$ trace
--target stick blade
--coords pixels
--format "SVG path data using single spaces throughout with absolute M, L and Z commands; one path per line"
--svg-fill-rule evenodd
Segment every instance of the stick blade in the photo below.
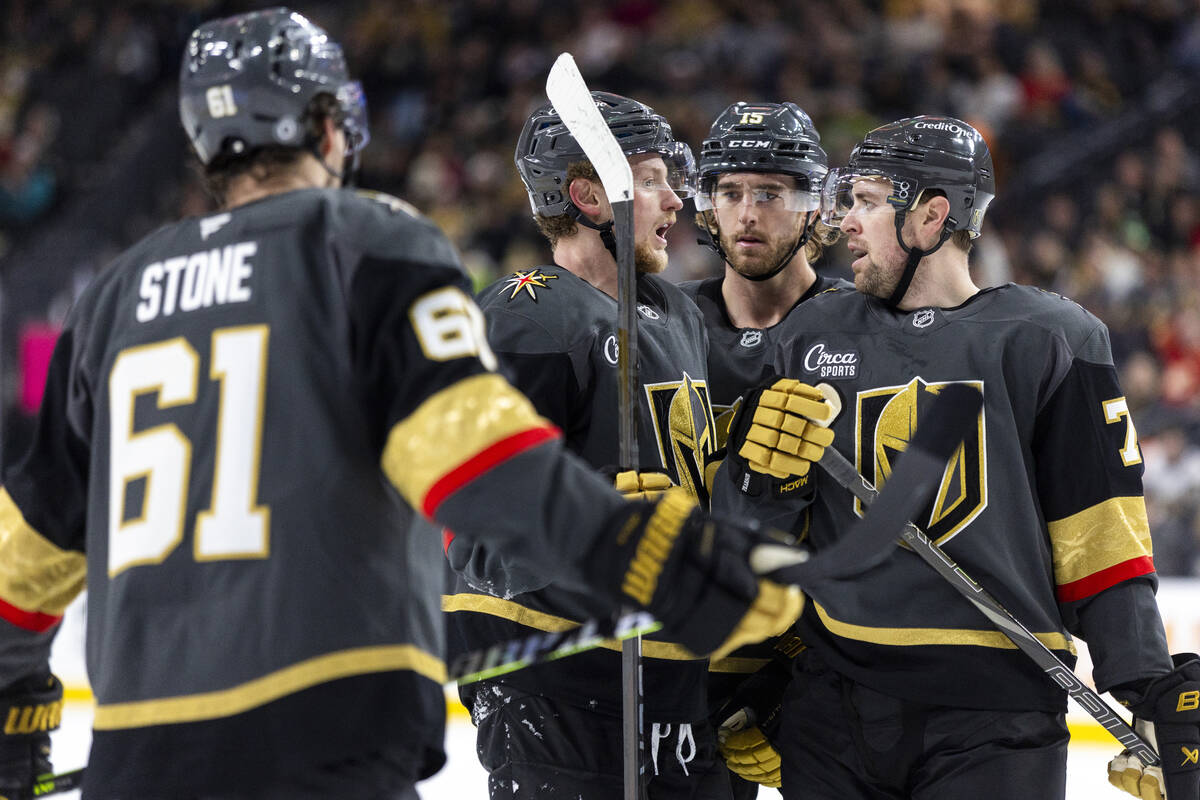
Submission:
M 554 108 L 581 147 L 596 171 L 611 201 L 632 201 L 632 175 L 628 160 L 613 137 L 576 65 L 571 53 L 564 52 L 558 56 L 547 77 L 546 93 Z
M 918 421 L 915 433 L 906 450 L 896 462 L 896 468 L 865 516 L 831 546 L 815 554 L 806 562 L 778 570 L 773 574 L 776 579 L 804 586 L 823 579 L 845 576 L 861 572 L 878 562 L 880 556 L 894 544 L 905 524 L 923 509 L 940 483 L 948 461 L 977 421 L 983 400 L 981 392 L 975 387 L 965 384 L 949 384 L 940 391 Z

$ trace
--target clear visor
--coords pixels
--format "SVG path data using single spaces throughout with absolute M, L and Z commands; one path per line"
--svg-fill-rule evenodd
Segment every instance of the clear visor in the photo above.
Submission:
M 863 196 L 860 202 L 873 208 L 895 209 L 891 201 L 895 192 L 895 184 L 892 178 L 883 174 L 836 168 L 829 171 L 822 189 L 820 200 L 821 219 L 824 224 L 836 228 L 855 206 L 856 185 L 866 183 L 871 185 L 859 188 L 859 195 L 871 195 L 871 198 Z
M 354 81 L 343 84 L 336 93 L 336 99 L 344 113 L 344 126 L 347 136 L 348 155 L 358 153 L 363 149 L 370 140 L 366 102 L 361 83 Z
M 691 149 L 685 142 L 673 142 L 661 154 L 667 169 L 667 186 L 658 188 L 670 188 L 681 200 L 685 200 L 696 195 L 697 177 L 697 168 Z
M 713 182 L 712 188 L 697 195 L 695 202 L 698 211 L 724 210 L 740 206 L 744 203 L 751 202 L 755 207 L 765 210 L 779 210 L 802 213 L 816 211 L 820 206 L 821 197 L 817 188 L 807 189 L 797 189 L 781 185 L 775 186 L 751 185 L 740 181 L 719 178 Z

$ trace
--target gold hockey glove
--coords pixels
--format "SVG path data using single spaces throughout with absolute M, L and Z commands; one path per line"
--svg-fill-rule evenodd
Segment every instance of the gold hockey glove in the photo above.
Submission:
M 607 587 L 618 604 L 633 603 L 650 611 L 664 626 L 668 634 L 696 654 L 719 657 L 744 643 L 756 641 L 781 633 L 793 623 L 803 608 L 803 596 L 797 587 L 782 585 L 757 574 L 751 566 L 751 552 L 777 554 L 784 561 L 797 551 L 770 538 L 757 525 L 711 518 L 704 514 L 686 490 L 672 486 L 657 502 L 631 501 L 610 520 L 611 537 L 604 537 L 594 545 L 584 565 L 594 584 Z M 764 573 L 785 563 L 758 557 Z
M 791 679 L 791 658 L 779 654 L 742 683 L 732 698 L 718 713 L 718 718 L 723 718 L 718 728 L 718 748 L 730 770 L 746 780 L 775 788 L 781 785 L 781 757 L 769 740 L 777 735 L 781 720 L 780 712 L 783 696 Z
M 1171 673 L 1153 680 L 1143 692 L 1126 701 L 1130 693 L 1115 688 L 1113 694 L 1133 710 L 1135 730 L 1157 749 L 1162 760 L 1160 767 L 1145 767 L 1139 758 L 1125 750 L 1108 764 L 1109 782 L 1141 800 L 1192 800 L 1200 796 L 1200 658 L 1196 654 L 1184 653 L 1171 656 L 1176 667 Z
M 663 473 L 650 471 L 640 472 L 632 470 L 625 470 L 616 473 L 614 477 L 614 486 L 626 499 L 635 500 L 653 500 L 658 498 L 673 485 L 669 476 Z
M 59 728 L 62 712 L 62 685 L 56 677 L 47 674 L 40 677 L 27 679 L 0 692 L 0 719 L 3 723 L 3 732 L 0 736 L 0 799 L 30 798 L 34 796 L 34 785 L 38 777 L 52 773 L 50 731 Z
M 777 378 L 750 393 L 740 407 L 731 424 L 727 448 L 731 464 L 730 474 L 741 490 L 749 494 L 760 494 L 763 477 L 770 479 L 774 495 L 782 497 L 799 494 L 811 488 L 807 478 L 812 463 L 819 460 L 833 440 L 833 431 L 825 426 L 834 416 L 835 408 L 817 388 L 792 379 Z

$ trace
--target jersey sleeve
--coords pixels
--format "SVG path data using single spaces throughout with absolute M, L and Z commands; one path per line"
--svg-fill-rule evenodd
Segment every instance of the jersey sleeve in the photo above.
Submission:
M 0 687 L 47 668 L 50 645 L 66 607 L 84 588 L 86 571 L 84 550 L 87 476 L 88 470 L 87 443 L 78 420 L 90 412 L 86 388 L 71 368 L 77 332 L 69 325 L 56 343 L 31 445 L 19 460 L 6 466 L 0 494 Z
M 1094 330 L 1072 354 L 1066 372 L 1038 411 L 1034 435 L 1037 486 L 1050 537 L 1056 592 L 1067 628 L 1088 642 L 1097 685 L 1103 689 L 1148 676 L 1169 672 L 1171 667 L 1163 627 L 1153 595 L 1157 584 L 1152 557 L 1152 545 L 1142 489 L 1142 460 L 1135 429 L 1112 362 L 1106 329 L 1098 321 Z
M 609 516 L 624 502 L 600 478 L 563 450 L 561 430 L 539 413 L 532 403 L 498 372 L 499 363 L 487 340 L 482 313 L 468 294 L 466 278 L 456 263 L 414 263 L 374 257 L 362 259 L 349 288 L 355 340 L 354 368 L 363 383 L 373 427 L 381 432 L 381 464 L 388 479 L 413 508 L 459 535 L 503 549 L 505 557 L 536 572 L 551 569 L 571 582 L 579 578 L 574 566 Z

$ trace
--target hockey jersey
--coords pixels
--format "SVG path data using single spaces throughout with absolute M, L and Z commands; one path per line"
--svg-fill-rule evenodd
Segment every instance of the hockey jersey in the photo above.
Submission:
M 1009 285 L 982 291 L 959 307 L 892 311 L 877 299 L 849 290 L 832 290 L 815 298 L 779 326 L 775 364 L 779 373 L 813 384 L 828 382 L 840 393 L 844 408 L 833 424 L 836 446 L 872 483 L 883 485 L 910 438 L 921 409 L 946 384 L 963 381 L 981 389 L 985 402 L 976 427 L 952 459 L 931 504 L 915 522 L 1067 664 L 1074 664 L 1074 634 L 1088 641 L 1100 689 L 1171 670 L 1153 593 L 1156 583 L 1141 484 L 1141 458 L 1134 425 L 1117 380 L 1105 325 L 1072 301 L 1031 287 Z M 1066 694 L 914 553 L 898 548 L 891 557 L 860 575 L 815 587 L 800 624 L 801 636 L 835 668 L 878 691 L 926 703 L 981 708 L 1064 710 Z M 863 512 L 860 502 L 817 468 L 809 540 L 818 550 L 846 531 Z
M 446 237 L 399 201 L 382 195 L 317 189 L 278 194 L 219 214 L 166 226 L 121 255 L 88 287 L 73 308 L 54 353 L 33 444 L 25 459 L 6 468 L 0 507 L 0 686 L 43 668 L 57 620 L 87 579 L 86 661 L 97 708 L 84 797 L 135 797 L 248 793 L 295 769 L 401 745 L 416 753 L 412 778 L 430 775 L 443 763 L 444 680 L 440 536 L 412 510 L 455 528 L 505 542 L 507 556 L 555 566 L 565 584 L 578 577 L 574 565 L 624 500 L 561 448 L 561 434 L 498 374 L 466 277 Z
M 517 386 L 531 398 L 539 411 L 563 430 L 566 446 L 596 468 L 618 466 L 617 301 L 567 270 L 551 264 L 516 273 L 483 290 L 477 297 L 488 321 L 489 340 Z M 666 471 L 674 482 L 702 494 L 704 457 L 714 449 L 712 412 L 706 375 L 706 340 L 703 319 L 692 302 L 675 286 L 653 275 L 638 277 L 638 380 L 637 433 L 640 470 Z M 563 586 L 557 573 L 532 574 L 508 564 L 502 551 L 457 537 L 448 544 L 447 556 L 460 577 L 456 591 L 444 599 L 455 647 L 472 650 L 541 630 L 562 630 L 604 613 L 590 595 Z M 613 715 L 621 713 L 619 643 L 576 655 L 567 660 L 524 669 L 497 680 L 519 689 Z M 704 717 L 704 662 L 677 645 L 654 635 L 643 640 L 643 677 L 646 719 L 653 721 L 690 721 Z M 509 499 L 509 506 L 525 502 L 519 493 Z

